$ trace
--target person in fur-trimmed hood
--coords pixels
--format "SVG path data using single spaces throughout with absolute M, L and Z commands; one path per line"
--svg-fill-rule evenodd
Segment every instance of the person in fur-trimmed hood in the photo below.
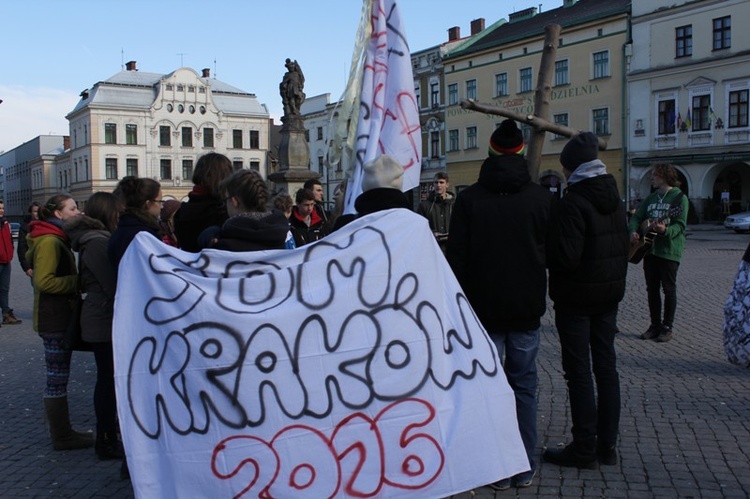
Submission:
M 118 225 L 118 205 L 116 196 L 107 192 L 96 192 L 86 202 L 86 213 L 68 220 L 63 224 L 63 228 L 70 238 L 71 248 L 78 253 L 80 291 L 85 294 L 80 313 L 81 337 L 91 345 L 96 364 L 96 383 L 93 398 L 97 426 L 95 448 L 97 457 L 103 460 L 124 458 L 123 448 L 117 437 L 118 431 L 112 338 L 112 325 L 117 273 L 108 256 L 108 245 L 111 234 Z
M 628 261 L 629 243 L 625 210 L 620 199 L 615 178 L 607 172 L 604 163 L 598 159 L 598 139 L 592 132 L 585 132 L 573 137 L 563 149 L 560 159 L 568 186 L 564 197 L 553 207 L 547 249 L 550 285 L 550 296 L 554 303 L 555 321 L 561 347 L 563 369 L 568 386 L 572 421 L 573 442 L 561 449 L 547 449 L 542 456 L 546 461 L 563 466 L 596 469 L 601 464 L 614 466 L 617 462 L 616 446 L 620 413 L 620 391 L 614 342 L 617 326 L 618 305 L 624 296 Z M 592 375 L 592 364 L 596 383 L 596 392 Z
M 476 183 L 460 192 L 454 204 L 447 247 L 447 258 L 470 303 L 495 344 L 509 382 L 514 391 L 519 427 L 530 464 L 530 470 L 489 485 L 495 490 L 504 490 L 512 486 L 527 487 L 531 485 L 536 471 L 534 455 L 536 446 L 537 378 L 536 360 L 540 337 L 540 319 L 546 310 L 546 294 L 545 241 L 552 196 L 550 192 L 532 181 L 523 154 L 525 147 L 523 136 L 513 120 L 504 120 L 492 134 L 487 157 L 483 163 Z

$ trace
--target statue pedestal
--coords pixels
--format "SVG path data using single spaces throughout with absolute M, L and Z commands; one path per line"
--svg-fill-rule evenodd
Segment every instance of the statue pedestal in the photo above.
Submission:
M 269 175 L 268 179 L 276 184 L 276 190 L 284 189 L 294 198 L 296 192 L 307 180 L 319 178 L 320 174 L 309 169 L 310 156 L 306 136 L 306 131 L 301 117 L 290 117 L 286 116 L 281 120 L 285 123 L 280 131 L 281 139 L 279 150 L 279 171 Z

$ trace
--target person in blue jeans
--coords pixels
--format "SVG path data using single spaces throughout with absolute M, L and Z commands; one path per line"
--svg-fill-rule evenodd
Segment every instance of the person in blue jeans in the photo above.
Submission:
M 477 182 L 459 193 L 453 206 L 446 256 L 471 305 L 496 346 L 507 379 L 515 395 L 518 425 L 530 465 L 529 471 L 489 484 L 493 490 L 505 490 L 513 486 L 521 488 L 531 486 L 537 468 L 535 457 L 537 438 L 537 373 L 536 360 L 539 347 L 540 321 L 546 310 L 546 290 L 545 243 L 552 196 L 550 192 L 532 181 L 523 154 L 525 146 L 521 132 L 513 120 L 504 120 L 492 135 L 487 159 L 483 162 Z
M 561 153 L 560 160 L 568 186 L 563 198 L 553 206 L 547 248 L 547 260 L 549 271 L 550 297 L 554 303 L 555 321 L 561 347 L 563 372 L 568 386 L 571 411 L 573 442 L 564 447 L 547 449 L 542 456 L 545 461 L 559 465 L 595 470 L 599 464 L 613 465 L 617 463 L 616 446 L 620 413 L 620 391 L 614 342 L 617 331 L 617 310 L 625 291 L 629 244 L 626 215 L 620 199 L 615 179 L 598 158 L 598 139 L 592 132 L 584 132 L 571 139 Z M 595 391 L 592 368 L 596 383 Z

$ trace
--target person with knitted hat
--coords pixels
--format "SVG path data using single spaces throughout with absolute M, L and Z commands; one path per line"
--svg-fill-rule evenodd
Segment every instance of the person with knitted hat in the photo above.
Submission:
M 523 136 L 513 120 L 504 120 L 492 135 L 487 156 L 481 167 L 477 182 L 460 192 L 454 204 L 447 246 L 447 259 L 476 314 L 495 344 L 507 378 L 514 391 L 519 428 L 530 465 L 530 470 L 489 485 L 495 490 L 505 490 L 511 487 L 530 487 L 537 469 L 536 449 L 537 439 L 537 372 L 536 361 L 540 338 L 540 318 L 546 313 L 546 292 L 545 243 L 553 195 L 531 179 L 525 158 Z
M 491 136 L 488 151 L 491 156 L 495 156 L 513 154 L 524 155 L 525 151 L 525 142 L 521 131 L 513 120 L 507 118 L 497 127 Z
M 355 208 L 359 217 L 379 211 L 396 208 L 402 208 L 409 209 L 409 203 L 407 197 L 402 191 L 404 169 L 392 156 L 383 154 L 363 165 L 362 192 L 355 200 Z
M 560 465 L 594 470 L 600 465 L 615 465 L 617 461 L 616 445 L 620 418 L 620 391 L 614 340 L 617 330 L 617 310 L 625 291 L 629 246 L 625 211 L 620 199 L 615 178 L 607 172 L 604 163 L 598 159 L 598 138 L 590 131 L 573 136 L 563 149 L 560 159 L 568 186 L 564 197 L 557 202 L 552 211 L 547 249 L 547 264 L 549 268 L 549 294 L 554 304 L 556 326 L 561 346 L 562 364 L 568 387 L 571 410 L 573 442 L 560 449 L 547 449 L 543 455 L 545 461 Z M 592 376 L 592 363 L 596 380 L 596 392 Z

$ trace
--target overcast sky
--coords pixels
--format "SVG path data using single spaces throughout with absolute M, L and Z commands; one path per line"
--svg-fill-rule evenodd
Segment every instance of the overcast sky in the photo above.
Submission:
M 124 62 L 135 60 L 140 71 L 167 74 L 182 66 L 191 67 L 200 74 L 201 68 L 211 68 L 211 74 L 224 82 L 256 95 L 278 122 L 282 113 L 278 85 L 285 71 L 284 60 L 288 57 L 298 61 L 305 75 L 305 91 L 308 97 L 330 92 L 332 100 L 337 100 L 345 86 L 360 18 L 362 0 L 215 0 L 211 2 L 192 0 L 129 0 L 125 2 L 110 0 L 30 0 L 3 2 L 0 44 L 0 151 L 7 151 L 39 135 L 69 133 L 65 115 L 75 107 L 81 91 L 120 72 Z M 419 51 L 447 41 L 447 29 L 459 25 L 463 36 L 470 34 L 470 21 L 484 17 L 487 26 L 515 11 L 536 7 L 546 11 L 562 6 L 563 1 L 475 0 L 400 0 L 398 5 L 411 51 Z

